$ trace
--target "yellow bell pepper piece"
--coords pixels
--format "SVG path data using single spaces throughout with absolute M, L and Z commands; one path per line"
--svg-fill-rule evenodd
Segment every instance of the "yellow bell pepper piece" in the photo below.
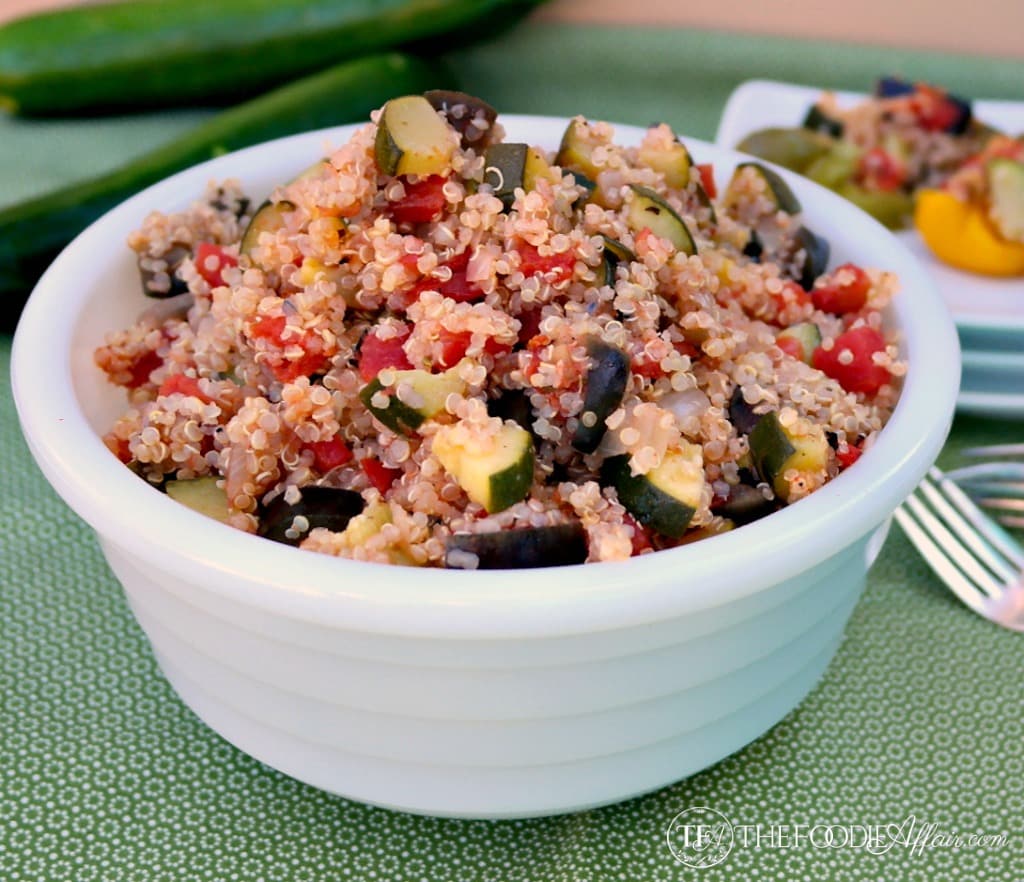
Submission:
M 940 260 L 955 267 L 976 273 L 995 276 L 1011 276 L 1024 275 L 1024 244 L 1008 241 L 1000 237 L 992 227 L 982 207 L 965 202 L 944 191 L 925 189 L 917 193 L 914 216 L 915 226 L 929 248 Z

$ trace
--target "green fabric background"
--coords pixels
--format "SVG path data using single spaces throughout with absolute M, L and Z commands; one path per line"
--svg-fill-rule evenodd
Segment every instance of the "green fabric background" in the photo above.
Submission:
M 297 783 L 253 761 L 210 732 L 177 699 L 163 679 L 89 530 L 56 498 L 32 462 L 19 432 L 9 384 L 10 337 L 0 337 L 0 876 L 4 882 L 86 882 L 376 880 L 596 882 L 607 880 L 873 880 L 931 882 L 959 879 L 1017 882 L 1024 877 L 1023 638 L 993 627 L 957 605 L 894 528 L 847 631 L 846 641 L 823 681 L 803 705 L 763 738 L 704 773 L 642 799 L 574 816 L 519 822 L 464 822 L 413 817 L 358 805 Z M 756 76 L 864 90 L 882 71 L 941 81 L 968 95 L 1024 100 L 1024 64 L 721 34 L 531 25 L 454 58 L 466 86 L 508 112 L 586 115 L 640 124 L 663 119 L 690 136 L 711 139 L 725 98 L 740 81 Z M 1006 847 L 889 851 L 735 848 L 724 864 L 702 871 L 676 864 L 664 841 L 672 816 L 696 804 L 716 808 L 736 824 L 887 824 L 915 815 L 948 831 L 1007 834 Z M 110 167 L 183 129 L 204 115 L 196 111 L 97 121 L 21 122 L 0 117 L 0 205 Z M 941 461 L 951 465 L 964 445 L 1020 439 L 1024 424 L 959 418 Z

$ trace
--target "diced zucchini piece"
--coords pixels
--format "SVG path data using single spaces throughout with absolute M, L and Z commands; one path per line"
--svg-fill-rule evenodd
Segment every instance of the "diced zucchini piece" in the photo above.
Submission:
M 615 285 L 616 268 L 621 261 L 632 261 L 637 258 L 632 251 L 616 239 L 602 235 L 603 242 L 602 263 L 599 279 L 599 284 L 606 285 Z
M 341 532 L 340 540 L 343 546 L 350 549 L 354 549 L 364 545 L 373 537 L 380 533 L 383 527 L 393 522 L 390 504 L 382 500 L 376 500 L 366 507 L 363 512 L 353 516 Z M 409 552 L 407 543 L 400 537 L 394 544 L 390 544 L 385 550 L 390 564 L 405 566 L 417 566 L 416 562 Z
M 901 229 L 907 226 L 913 214 L 914 205 L 913 196 L 900 190 L 887 191 L 869 190 L 851 181 L 838 186 L 835 191 L 890 229 Z
M 701 446 L 683 440 L 680 447 L 667 453 L 659 466 L 644 475 L 633 475 L 628 454 L 607 458 L 602 469 L 602 480 L 616 488 L 620 502 L 641 523 L 661 534 L 673 538 L 682 537 L 700 504 L 705 481 Z
M 389 504 L 384 501 L 377 501 L 372 503 L 365 510 L 352 517 L 343 531 L 344 541 L 348 546 L 354 548 L 364 544 L 369 539 L 378 533 L 387 524 L 392 523 L 392 516 Z
M 886 154 L 900 164 L 904 166 L 912 160 L 912 147 L 904 137 L 895 132 L 889 132 L 883 137 L 881 147 Z
M 295 277 L 295 281 L 302 286 L 308 286 L 323 280 L 332 281 L 337 283 L 344 274 L 345 270 L 341 265 L 327 265 L 315 258 L 306 257 L 303 261 Z
M 785 478 L 786 471 L 817 472 L 827 468 L 830 448 L 824 431 L 816 425 L 807 435 L 795 435 L 786 427 L 781 424 L 775 411 L 770 411 L 761 418 L 748 437 L 751 459 L 756 470 L 761 479 L 772 486 L 777 496 L 785 501 L 788 497 L 789 483 Z
M 300 499 L 294 503 L 287 502 L 284 494 L 277 496 L 260 514 L 259 535 L 284 544 L 298 545 L 313 528 L 324 528 L 339 533 L 347 528 L 351 520 L 362 512 L 364 504 L 361 494 L 345 489 L 312 485 L 300 488 Z
M 763 181 L 765 194 L 774 205 L 775 209 L 793 215 L 800 213 L 802 209 L 801 204 L 786 182 L 775 171 L 755 162 L 743 162 L 736 166 L 725 194 L 724 199 L 727 205 L 732 203 L 735 198 L 733 194 L 745 176 L 745 170 L 749 170 Z
M 629 202 L 626 220 L 628 225 L 633 232 L 637 233 L 648 227 L 655 235 L 668 240 L 680 251 L 689 255 L 697 254 L 697 246 L 686 224 L 661 196 L 649 188 L 631 184 L 632 197 Z
M 797 249 L 803 249 L 805 257 L 799 282 L 804 289 L 809 291 L 813 288 L 815 280 L 826 271 L 830 254 L 830 246 L 828 240 L 816 234 L 804 226 L 800 226 L 794 236 L 794 243 Z
M 529 147 L 524 165 L 523 182 L 524 189 L 528 192 L 535 189 L 537 182 L 541 179 L 546 179 L 556 184 L 561 182 L 561 175 L 555 171 L 542 152 L 537 147 Z
M 498 143 L 487 148 L 485 155 L 484 183 L 490 185 L 495 196 L 501 200 L 506 211 L 511 208 L 515 198 L 515 189 L 520 188 L 525 189 L 525 170 L 530 148 L 525 143 Z
M 789 326 L 777 335 L 777 340 L 794 340 L 800 345 L 802 354 L 799 358 L 807 364 L 811 363 L 814 350 L 820 346 L 822 337 L 818 326 L 811 322 L 804 322 Z
M 1006 240 L 1024 242 L 1024 163 L 1007 158 L 998 158 L 987 162 L 986 171 L 990 195 L 989 216 L 998 233 Z
M 834 190 L 844 185 L 852 182 L 863 152 L 857 145 L 846 141 L 836 141 L 831 147 L 809 163 L 803 171 L 804 175 L 817 183 Z
M 770 128 L 752 132 L 738 144 L 736 149 L 798 172 L 804 172 L 812 162 L 830 150 L 833 140 L 826 135 L 806 128 Z
M 466 385 L 456 366 L 438 374 L 419 369 L 387 370 L 395 379 L 386 386 L 382 383 L 380 375 L 361 390 L 360 397 L 364 404 L 379 421 L 395 432 L 408 434 L 420 427 L 425 420 L 430 419 L 443 411 L 449 395 L 465 393 Z M 375 403 L 375 398 L 380 394 L 387 398 L 387 404 Z
M 661 173 L 664 177 L 666 185 L 674 189 L 685 189 L 690 182 L 693 160 L 685 145 L 676 139 L 666 146 L 655 147 L 650 145 L 642 145 L 638 150 L 638 160 L 641 165 L 645 165 Z
M 328 159 L 321 159 L 302 171 L 292 179 L 289 183 L 316 179 L 326 175 L 327 171 L 333 169 L 333 167 Z
M 276 202 L 265 201 L 257 210 L 250 221 L 242 237 L 240 247 L 240 253 L 249 256 L 258 244 L 262 232 L 274 233 L 286 226 L 286 215 L 296 210 L 295 204 L 287 200 Z
M 578 424 L 571 441 L 574 448 L 584 453 L 594 453 L 606 431 L 606 419 L 621 403 L 627 387 L 630 373 L 630 358 L 625 352 L 597 338 L 589 338 L 586 345 L 591 362 L 584 381 L 584 401 Z
M 230 513 L 226 493 L 218 484 L 218 478 L 213 476 L 197 477 L 199 478 L 166 481 L 165 488 L 167 495 L 176 501 L 201 514 L 223 523 L 227 522 Z
M 843 130 L 843 125 L 841 121 L 829 116 L 816 104 L 810 107 L 802 122 L 803 128 L 828 135 L 837 138 L 841 137 Z
M 599 170 L 592 160 L 593 145 L 590 139 L 588 122 L 582 117 L 577 117 L 570 121 L 563 135 L 560 146 L 555 158 L 555 164 L 569 171 L 582 173 L 589 181 L 595 181 Z
M 458 133 L 463 147 L 478 147 L 489 142 L 492 127 L 497 118 L 497 111 L 491 105 L 479 98 L 460 91 L 450 90 L 430 90 L 424 93 L 424 97 L 436 111 L 444 113 L 449 125 Z M 486 124 L 482 130 L 476 123 L 479 119 Z
M 516 423 L 507 421 L 496 434 L 485 438 L 477 436 L 471 443 L 464 440 L 466 436 L 474 437 L 471 432 L 464 432 L 460 423 L 439 428 L 434 436 L 432 450 L 446 470 L 452 475 L 471 500 L 481 505 L 490 513 L 500 511 L 522 500 L 528 493 L 533 480 L 534 464 L 534 449 L 532 435 Z
M 604 253 L 613 256 L 616 262 L 626 261 L 630 262 L 636 259 L 634 252 L 618 240 L 602 234 Z
M 702 183 L 698 182 L 695 188 L 696 197 L 701 206 L 708 211 L 709 219 L 712 224 L 717 223 L 717 217 L 715 208 L 713 202 Z
M 377 163 L 382 172 L 389 175 L 442 175 L 449 170 L 455 144 L 450 127 L 438 114 L 428 99 L 420 95 L 408 95 L 388 101 L 381 113 L 375 141 L 375 154 Z
M 586 203 L 595 197 L 597 189 L 597 183 L 581 173 L 576 171 L 572 171 L 575 184 L 580 187 L 585 191 L 582 197 L 582 203 Z M 599 199 L 595 199 L 595 202 L 600 203 Z
M 512 569 L 570 565 L 584 563 L 588 554 L 586 532 L 581 523 L 575 522 L 547 527 L 522 528 L 475 534 L 454 534 L 446 540 L 445 567 L 459 569 Z

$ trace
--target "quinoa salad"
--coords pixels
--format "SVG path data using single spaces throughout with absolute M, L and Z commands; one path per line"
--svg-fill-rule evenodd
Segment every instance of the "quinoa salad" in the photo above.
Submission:
M 110 382 L 125 389 L 127 405 L 103 440 L 136 475 L 178 501 L 243 531 L 342 558 L 415 566 L 510 568 L 621 560 L 716 535 L 795 503 L 855 464 L 888 420 L 906 367 L 882 313 L 898 288 L 891 272 L 829 260 L 829 243 L 804 224 L 800 203 L 780 175 L 754 161 L 726 170 L 698 164 L 667 124 L 652 126 L 635 146 L 620 146 L 611 124 L 571 119 L 557 151 L 508 141 L 494 108 L 464 93 L 433 92 L 390 100 L 344 144 L 276 188 L 262 204 L 237 181 L 216 181 L 184 212 L 150 214 L 129 239 L 150 305 L 131 327 L 109 333 L 94 358 Z

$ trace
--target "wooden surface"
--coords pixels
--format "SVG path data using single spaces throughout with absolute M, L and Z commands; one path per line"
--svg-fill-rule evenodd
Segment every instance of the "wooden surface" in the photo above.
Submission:
M 537 12 L 537 18 L 609 25 L 634 24 L 704 28 L 845 41 L 878 45 L 1024 58 L 1024 0 L 975 0 L 967 5 L 953 0 L 769 0 L 760 3 L 744 0 L 555 0 Z M 0 0 L 0 22 L 30 12 L 83 0 Z

